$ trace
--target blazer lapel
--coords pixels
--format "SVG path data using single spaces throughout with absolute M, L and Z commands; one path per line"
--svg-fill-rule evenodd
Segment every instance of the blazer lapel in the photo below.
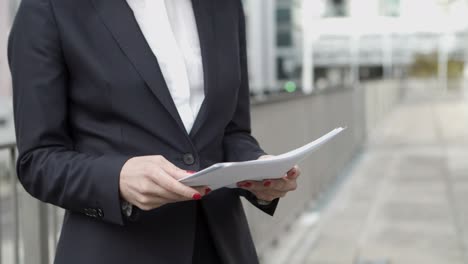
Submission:
M 106 26 L 112 34 L 122 50 L 134 66 L 148 86 L 154 94 L 164 106 L 180 127 L 185 132 L 185 128 L 169 91 L 165 80 L 158 63 L 157 59 L 152 51 L 143 35 L 130 7 L 125 0 L 91 0 Z
M 210 0 L 192 0 L 193 7 L 199 35 L 202 58 L 203 62 L 205 99 L 197 116 L 189 136 L 193 138 L 200 129 L 208 116 L 211 97 L 210 95 L 212 90 L 216 87 L 216 74 L 214 74 L 215 68 L 216 67 L 214 54 L 215 54 L 216 45 L 214 29 L 214 19 L 215 13 L 213 12 L 216 1 Z

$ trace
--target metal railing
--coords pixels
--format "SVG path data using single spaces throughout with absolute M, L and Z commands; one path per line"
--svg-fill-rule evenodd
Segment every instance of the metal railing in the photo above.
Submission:
M 400 99 L 402 80 L 383 80 L 366 82 L 355 88 L 341 88 L 314 95 L 300 97 L 295 99 L 277 103 L 270 103 L 252 107 L 252 118 L 253 130 L 257 138 L 268 153 L 279 154 L 311 141 L 338 126 L 348 126 L 347 130 L 336 139 L 327 144 L 300 165 L 304 173 L 300 178 L 298 190 L 282 199 L 273 219 L 246 203 L 246 210 L 253 237 L 260 255 L 267 254 L 284 235 L 300 214 L 307 210 L 308 212 L 318 210 L 320 201 L 335 184 L 337 179 L 363 145 L 368 135 L 380 120 L 382 120 Z
M 335 126 L 348 126 L 347 132 L 335 141 L 325 146 L 306 163 L 301 165 L 304 172 L 300 180 L 300 187 L 297 192 L 293 193 L 281 201 L 277 212 L 272 219 L 246 203 L 245 207 L 253 236 L 260 254 L 280 238 L 300 213 L 307 209 L 335 182 L 338 174 L 342 171 L 365 141 L 366 136 L 378 121 L 382 119 L 398 100 L 400 92 L 400 82 L 379 83 L 367 83 L 358 88 L 341 89 L 316 95 L 300 97 L 290 100 L 257 105 L 252 108 L 252 121 L 255 134 L 266 151 L 275 154 L 288 150 L 314 139 Z M 62 210 L 39 202 L 30 197 L 19 184 L 15 172 L 16 150 L 15 141 L 0 143 L 0 168 L 2 160 L 7 160 L 3 166 L 6 170 L 0 170 L 0 264 L 49 264 L 53 258 L 63 216 Z M 289 135 L 288 140 L 277 139 Z M 2 159 L 2 153 L 6 158 Z
M 19 184 L 16 174 L 15 166 L 17 155 L 16 145 L 14 141 L 11 142 L 2 142 L 0 145 L 0 154 L 6 157 L 7 163 L 2 165 L 4 170 L 0 170 L 0 264 L 38 263 L 43 264 L 50 263 L 55 250 L 61 225 L 61 220 L 63 216 L 63 210 L 37 201 L 30 197 Z
M 0 144 L 0 151 L 5 150 L 8 157 L 7 162 L 9 164 L 3 164 L 9 169 L 5 170 L 6 175 L 0 175 L 0 216 L 5 218 L 6 206 L 10 206 L 12 209 L 11 222 L 11 226 L 9 226 L 8 231 L 11 232 L 10 236 L 10 240 L 12 244 L 11 251 L 12 249 L 12 257 L 13 263 L 19 263 L 20 257 L 20 253 L 19 216 L 18 194 L 17 183 L 17 178 L 15 173 L 16 151 L 16 146 L 15 142 L 4 142 Z M 6 243 L 2 242 L 7 239 L 5 234 L 7 230 L 3 230 L 6 225 L 2 224 L 9 219 L 0 219 L 0 264 L 2 264 L 4 259 L 3 252 L 3 245 Z M 2 196 L 7 196 L 9 192 L 11 200 L 11 204 L 7 205 L 4 198 Z M 2 192 L 6 192 L 3 195 Z

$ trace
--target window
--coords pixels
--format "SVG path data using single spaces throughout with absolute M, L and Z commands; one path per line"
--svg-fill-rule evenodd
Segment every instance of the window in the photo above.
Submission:
M 276 14 L 277 23 L 280 24 L 291 24 L 292 22 L 291 10 L 290 9 L 278 8 Z
M 288 31 L 283 31 L 285 32 L 278 32 L 277 37 L 277 45 L 280 47 L 288 47 L 292 46 L 293 43 L 292 38 L 292 32 Z
M 328 17 L 340 17 L 347 16 L 348 14 L 347 9 L 347 5 L 345 0 L 328 0 L 327 3 L 325 16 Z
M 277 46 L 282 47 L 288 47 L 292 45 L 293 39 L 292 33 L 293 29 L 292 20 L 292 11 L 290 5 L 277 7 L 276 12 L 276 23 L 277 27 L 276 42 Z
M 379 11 L 380 15 L 385 16 L 391 16 L 396 17 L 400 15 L 400 0 L 380 0 L 379 4 Z

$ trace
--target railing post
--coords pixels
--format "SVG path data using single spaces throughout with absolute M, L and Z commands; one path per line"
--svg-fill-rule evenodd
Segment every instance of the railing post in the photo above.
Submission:
M 53 246 L 55 250 L 55 248 L 57 244 L 58 240 L 57 236 L 58 224 L 57 208 L 53 207 L 51 209 L 51 214 L 52 234 L 52 236 Z
M 49 255 L 50 254 L 49 247 L 49 232 L 48 209 L 47 211 L 48 206 L 44 203 L 40 203 L 39 225 L 40 231 L 40 245 L 41 255 L 40 260 L 41 260 L 40 264 L 50 264 Z
M 2 264 L 2 258 L 3 258 L 2 254 L 3 244 L 2 227 L 2 219 L 1 215 L 3 214 L 0 214 L 0 264 Z M 0 194 L 0 212 L 2 212 L 2 208 L 1 193 Z M 1 180 L 2 175 L 0 175 L 0 190 L 1 188 L 2 178 Z
M 28 252 L 24 256 L 24 264 L 49 264 L 49 262 L 48 217 L 47 205 L 41 202 L 31 198 L 28 194 L 21 190 L 20 211 L 20 221 L 21 229 L 27 238 L 23 240 L 24 252 Z
M 12 192 L 13 212 L 14 221 L 13 222 L 14 227 L 13 231 L 13 235 L 14 263 L 19 264 L 20 262 L 20 238 L 19 231 L 19 215 L 18 192 L 17 186 L 16 165 L 16 147 L 12 146 L 10 149 L 10 172 Z

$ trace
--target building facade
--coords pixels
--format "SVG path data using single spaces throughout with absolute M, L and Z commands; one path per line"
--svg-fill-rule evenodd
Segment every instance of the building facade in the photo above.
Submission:
M 360 73 L 376 72 L 382 76 L 391 74 L 391 65 L 406 65 L 410 63 L 414 52 L 435 50 L 439 44 L 439 33 L 415 32 L 403 32 L 415 24 L 413 17 L 424 11 L 432 14 L 423 17 L 437 16 L 441 9 L 437 1 L 415 0 L 243 0 L 246 14 L 249 70 L 249 74 L 252 94 L 259 95 L 284 91 L 292 92 L 305 86 L 314 86 L 318 82 L 324 86 L 342 85 L 358 78 L 359 72 L 351 67 L 364 69 Z M 0 96 L 11 94 L 6 55 L 7 34 L 0 34 Z M 8 32 L 13 14 L 19 0 L 2 0 L 0 4 L 0 32 Z M 465 41 L 456 41 L 455 46 L 458 53 L 467 54 L 464 47 Z M 314 46 L 312 51 L 310 45 Z
M 302 23 L 301 19 L 302 9 L 302 0 L 267 0 L 263 1 L 251 0 L 244 0 L 244 6 L 246 11 L 247 21 L 248 47 L 251 90 L 254 95 L 261 95 L 267 93 L 276 93 L 285 90 L 286 87 L 292 91 L 296 86 L 300 79 L 302 50 Z
M 296 87 L 300 79 L 302 51 L 302 23 L 301 19 L 302 9 L 302 0 L 244 0 L 247 28 L 249 74 L 252 94 L 262 94 L 283 91 L 287 84 L 290 89 Z M 0 96 L 11 96 L 11 87 L 6 52 L 7 39 L 14 13 L 20 0 L 2 0 L 0 4 L 0 32 L 4 33 L 0 35 Z

